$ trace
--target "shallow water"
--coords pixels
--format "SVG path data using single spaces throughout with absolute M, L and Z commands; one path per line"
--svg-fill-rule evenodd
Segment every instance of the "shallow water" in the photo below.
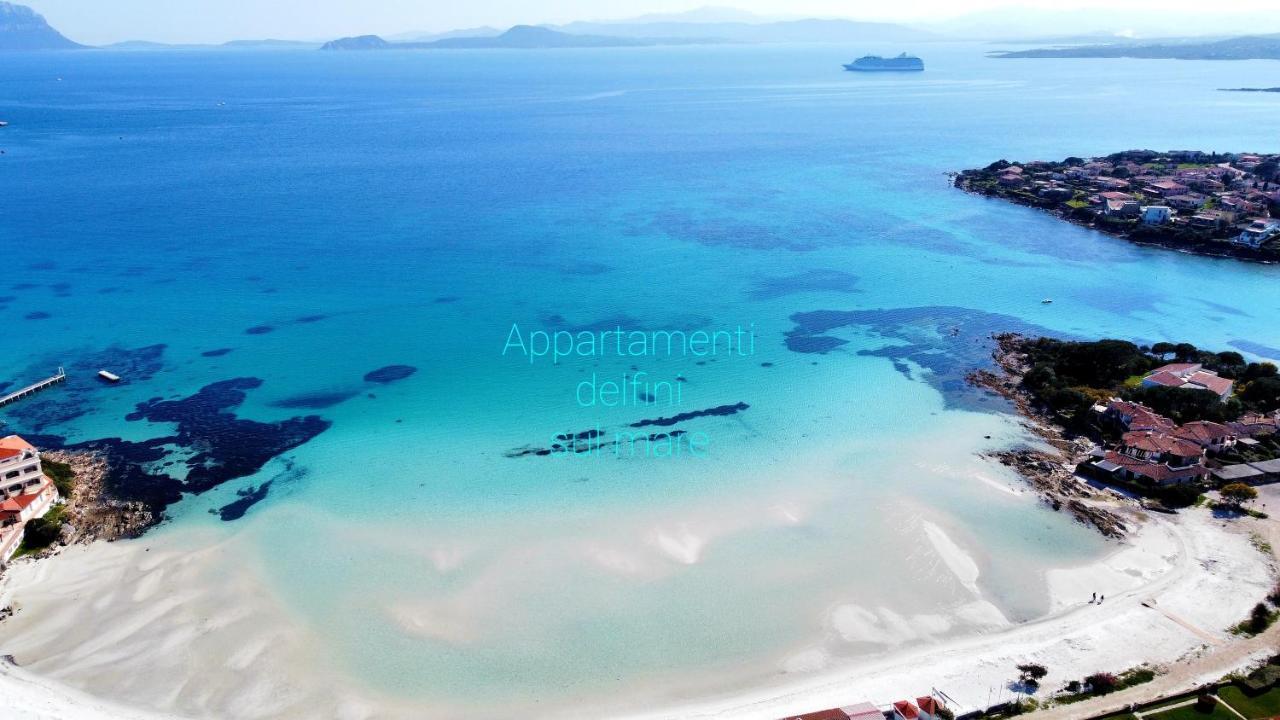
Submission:
M 360 683 L 444 707 L 506 708 L 714 692 L 832 665 L 842 659 L 1037 617 L 1049 609 L 1041 571 L 1098 556 L 1110 546 L 1065 517 L 1041 510 L 1006 472 L 975 453 L 1025 439 L 997 402 L 963 390 L 963 372 L 985 359 L 988 333 L 1010 329 L 1240 347 L 1262 356 L 1279 346 L 1277 268 L 1149 250 L 951 189 L 944 173 L 1006 159 L 1061 158 L 1137 147 L 1275 151 L 1276 96 L 1216 92 L 1216 87 L 1264 84 L 1273 64 L 1114 60 L 989 61 L 980 45 L 925 48 L 926 74 L 870 77 L 839 72 L 845 48 L 796 46 L 431 53 L 55 53 L 1 58 L 0 241 L 21 259 L 0 288 L 2 382 L 35 379 L 64 363 L 80 374 L 70 385 L 3 412 L 14 429 L 79 439 L 169 437 L 174 423 L 123 419 L 148 398 L 178 399 L 230 378 L 261 378 L 232 413 L 266 423 L 317 413 L 333 426 L 247 476 L 171 507 L 167 533 L 215 523 L 252 538 L 275 592 Z M 580 359 L 531 363 L 501 352 L 512 324 L 553 329 L 753 329 L 754 355 Z M 520 447 L 549 447 L 555 436 L 743 403 L 748 408 L 662 427 L 706 434 L 708 457 L 506 456 Z M 573 396 L 581 381 L 636 372 L 680 385 L 681 403 L 641 408 L 583 408 Z M 852 311 L 825 335 L 847 341 L 823 354 L 788 350 L 784 335 L 820 311 Z M 976 596 L 929 543 L 921 521 L 934 522 L 979 567 Z M 266 497 L 226 524 L 212 514 L 268 481 Z M 128 371 L 119 387 L 86 380 L 99 365 Z M 364 376 L 392 364 L 417 370 L 388 383 Z

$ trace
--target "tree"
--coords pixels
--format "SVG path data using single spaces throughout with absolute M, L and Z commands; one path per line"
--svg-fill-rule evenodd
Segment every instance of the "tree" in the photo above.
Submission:
M 1023 685 L 1029 688 L 1034 689 L 1038 687 L 1041 680 L 1047 675 L 1048 671 L 1046 667 L 1040 664 L 1032 663 L 1025 663 L 1016 666 L 1020 674 L 1020 679 Z
M 1160 414 L 1170 418 L 1180 424 L 1197 420 L 1209 420 L 1221 423 L 1238 415 L 1240 411 L 1239 403 L 1234 397 L 1225 402 L 1216 394 L 1209 390 L 1178 388 L 1162 386 L 1148 386 L 1125 391 L 1123 395 L 1128 399 L 1135 400 L 1149 406 Z
M 1270 624 L 1272 619 L 1269 608 L 1263 603 L 1257 603 L 1251 611 L 1248 626 L 1249 632 L 1256 635 L 1265 631 Z
M 1240 393 L 1241 398 L 1248 404 L 1256 406 L 1265 411 L 1273 410 L 1280 406 L 1280 378 L 1273 376 L 1264 376 L 1251 381 Z
M 23 545 L 29 550 L 39 550 L 50 546 L 58 540 L 62 526 L 60 515 L 56 516 L 52 513 L 44 517 L 34 518 L 27 522 L 23 536 Z
M 1249 381 L 1265 377 L 1275 377 L 1280 372 L 1275 365 L 1269 362 L 1264 362 L 1260 363 L 1250 363 L 1247 367 L 1242 379 Z
M 1198 352 L 1198 348 L 1190 343 L 1179 343 L 1175 345 L 1174 352 L 1177 358 L 1182 361 L 1187 361 L 1195 357 Z
M 1257 498 L 1258 494 L 1256 489 L 1244 483 L 1236 482 L 1227 485 L 1220 489 L 1219 493 L 1223 499 L 1232 505 L 1238 508 L 1245 503 Z

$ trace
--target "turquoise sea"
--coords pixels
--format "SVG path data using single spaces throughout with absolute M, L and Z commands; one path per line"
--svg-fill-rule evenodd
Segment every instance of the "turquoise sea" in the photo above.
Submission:
M 902 49 L 800 46 L 436 52 L 82 52 L 0 55 L 0 240 L 8 262 L 0 287 L 0 381 L 20 385 L 68 365 L 74 383 L 0 412 L 9 430 L 67 438 L 145 440 L 177 433 L 173 419 L 125 417 L 151 398 L 177 400 L 234 377 L 262 381 L 221 412 L 266 424 L 316 414 L 332 425 L 252 472 L 170 506 L 162 534 L 211 527 L 242 538 L 268 589 L 361 687 L 437 708 L 532 710 L 724 692 L 879 652 L 1037 618 L 1049 611 L 1042 570 L 1095 559 L 1112 547 L 1067 517 L 1041 508 L 1004 469 L 978 454 L 1028 440 L 1001 403 L 964 389 L 963 373 L 987 357 L 986 336 L 1001 329 L 1186 342 L 1280 359 L 1280 268 L 1149 250 L 950 188 L 946 173 L 1003 159 L 1054 159 L 1137 148 L 1276 152 L 1280 95 L 1220 93 L 1217 88 L 1273 84 L 1275 62 L 987 59 L 988 45 L 913 47 L 929 64 L 925 74 L 870 76 L 840 71 L 852 55 Z M 751 356 L 527 359 L 502 354 L 513 323 L 527 330 L 752 330 Z M 617 427 L 693 413 L 646 429 L 704 434 L 706 457 L 511 455 L 552 445 L 554 435 Z M 638 372 L 681 385 L 679 405 L 587 409 L 573 397 L 581 381 Z M 981 569 L 975 589 L 955 576 L 926 537 L 924 521 L 940 527 Z M 198 447 L 176 444 L 147 468 L 181 479 Z M 816 321 L 842 343 L 822 353 L 786 334 Z M 363 377 L 393 364 L 416 370 L 389 383 Z M 118 387 L 91 381 L 99 365 L 126 376 Z M 239 501 L 243 518 L 224 520 L 215 512 Z M 877 628 L 849 627 L 851 613 Z

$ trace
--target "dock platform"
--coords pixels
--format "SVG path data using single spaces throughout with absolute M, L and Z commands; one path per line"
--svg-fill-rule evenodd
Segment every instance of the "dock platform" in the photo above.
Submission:
M 64 368 L 59 367 L 56 374 L 40 381 L 0 397 L 0 407 L 6 406 L 21 399 L 37 393 L 61 382 L 65 381 L 66 375 Z

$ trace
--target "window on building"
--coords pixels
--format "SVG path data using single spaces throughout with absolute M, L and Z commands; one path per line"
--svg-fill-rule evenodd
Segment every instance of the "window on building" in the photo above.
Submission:
M 34 465 L 33 465 L 28 467 L 23 470 L 24 474 L 31 474 L 39 471 L 39 467 Z
M 10 479 L 18 477 L 20 471 L 16 470 L 7 472 L 4 478 Z

